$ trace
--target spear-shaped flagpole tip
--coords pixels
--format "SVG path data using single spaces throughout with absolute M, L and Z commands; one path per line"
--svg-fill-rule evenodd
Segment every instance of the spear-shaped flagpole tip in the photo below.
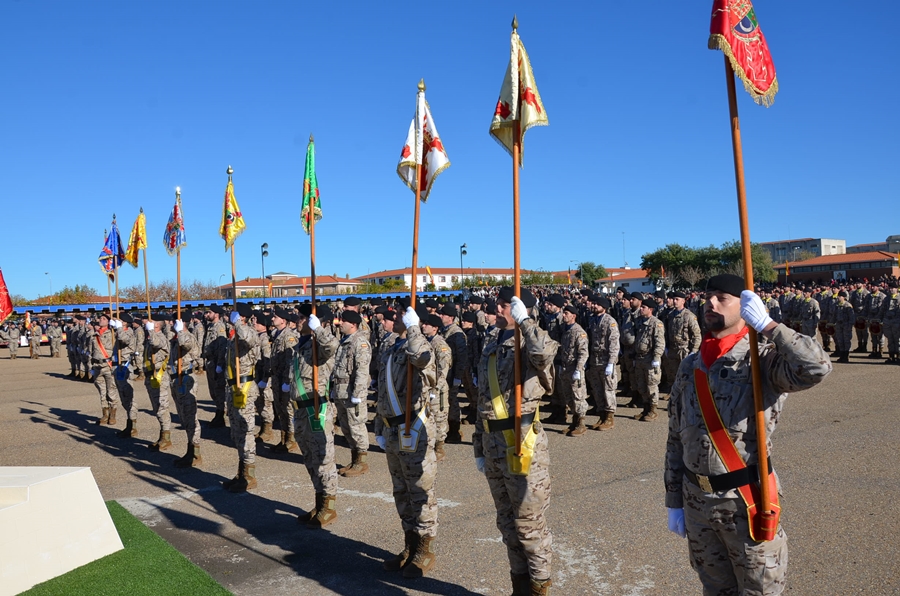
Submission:
M 141 205 L 140 209 L 140 213 L 143 213 L 143 208 Z
M 233 170 L 231 166 L 229 165 L 227 168 L 226 172 L 230 179 L 233 173 Z
M 512 28 L 515 32 L 518 28 L 518 24 L 517 17 L 515 14 L 512 23 Z
M 417 86 L 417 87 L 420 92 L 424 92 L 426 88 L 424 81 L 424 79 L 420 79 L 420 81 Z
M 114 223 L 116 220 L 116 214 L 114 213 L 112 217 Z
M 177 185 L 175 190 L 176 196 L 176 198 L 180 198 L 181 193 L 179 185 L 178 187 Z
M 314 142 L 314 138 L 312 133 L 311 133 L 309 138 L 309 142 L 312 143 Z

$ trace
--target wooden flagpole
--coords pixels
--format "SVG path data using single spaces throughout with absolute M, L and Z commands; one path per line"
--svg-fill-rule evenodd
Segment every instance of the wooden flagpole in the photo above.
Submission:
M 145 276 L 145 289 L 147 304 L 147 310 L 148 318 L 152 317 L 151 316 L 150 298 L 149 287 L 149 278 L 147 266 L 147 258 L 146 253 L 147 249 L 145 247 L 143 250 L 143 264 Z M 143 213 L 143 209 L 141 206 L 140 213 Z M 144 240 L 146 244 L 146 239 L 144 239 Z
M 181 248 L 179 244 L 176 254 L 176 285 L 177 319 L 181 321 Z M 179 355 L 177 361 L 177 373 L 179 382 L 182 376 L 183 358 L 179 346 Z M 180 199 L 180 187 L 176 187 L 176 207 L 178 210 L 177 216 L 182 218 Z
M 420 184 L 422 165 L 417 158 L 415 174 L 415 194 L 414 225 L 412 255 L 410 307 L 415 311 L 416 305 L 417 265 L 421 191 Z M 411 435 L 411 426 L 413 379 L 413 365 L 408 359 L 405 416 L 405 425 L 404 436 L 408 439 Z M 420 141 L 419 136 L 421 132 L 419 128 L 420 116 L 418 112 L 418 97 L 417 99 L 416 122 L 416 152 Z M 425 89 L 424 79 L 421 79 L 417 87 L 420 92 L 424 93 Z
M 738 206 L 742 248 L 742 258 L 746 289 L 753 291 L 754 285 L 752 255 L 746 199 L 745 182 L 735 80 L 735 75 L 727 55 L 724 57 L 728 94 Z M 763 402 L 757 331 L 751 328 L 749 332 L 752 380 L 755 407 L 758 453 L 758 467 L 760 478 L 760 490 L 762 505 L 763 530 L 770 528 L 774 533 L 775 514 L 770 505 L 769 477 L 765 410 Z
M 310 256 L 311 262 L 310 266 L 311 278 L 311 316 L 315 316 L 316 312 L 316 292 L 315 237 L 315 199 L 311 196 L 309 208 L 307 215 L 309 219 L 310 241 Z M 312 390 L 314 405 L 314 416 L 319 417 L 319 398 L 318 389 L 319 385 L 318 374 L 318 351 L 317 343 L 314 331 L 311 338 L 312 344 L 313 384 Z M 310 144 L 315 143 L 312 132 L 309 139 Z
M 119 266 L 118 259 L 118 255 L 113 255 L 113 262 L 114 268 L 113 270 L 115 282 L 115 316 L 118 320 L 119 314 L 119 293 L 118 272 Z M 116 222 L 116 216 L 117 215 L 113 214 L 113 224 L 117 223 Z M 121 250 L 121 247 L 117 245 L 117 250 Z M 115 229 L 117 230 L 117 226 Z
M 517 120 L 514 126 L 513 165 L 513 211 L 514 263 L 514 295 L 521 297 L 520 237 L 519 169 L 519 162 L 521 149 L 520 138 L 520 130 L 521 122 Z M 514 366 L 514 422 L 516 445 L 516 456 L 522 456 L 522 431 L 521 427 L 522 413 L 522 388 L 521 379 L 522 375 L 521 348 L 521 332 L 517 323 L 515 329 Z M 517 24 L 514 19 L 514 29 Z
M 236 276 L 235 253 L 233 241 L 231 247 L 231 270 L 232 284 L 233 306 L 234 311 L 237 311 Z M 234 376 L 235 387 L 240 389 L 240 365 L 237 334 L 235 330 L 234 335 L 235 369 Z M 226 171 L 229 183 L 233 182 L 232 181 L 233 168 L 229 165 Z

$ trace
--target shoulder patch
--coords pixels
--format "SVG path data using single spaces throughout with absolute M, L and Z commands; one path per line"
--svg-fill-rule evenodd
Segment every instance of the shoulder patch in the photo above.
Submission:
M 612 327 L 616 327 L 617 325 L 618 324 L 614 321 L 610 323 L 611 328 Z
M 295 337 L 291 336 L 287 338 L 287 343 L 288 343 L 292 345 L 297 343 L 298 341 Z

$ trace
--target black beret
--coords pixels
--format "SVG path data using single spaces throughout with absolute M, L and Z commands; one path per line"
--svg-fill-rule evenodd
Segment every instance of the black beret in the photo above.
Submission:
M 616 289 L 616 292 L 622 292 L 622 293 L 627 295 L 628 293 L 624 286 L 621 286 Z
M 347 306 L 359 306 L 362 302 L 360 298 L 351 296 L 352 297 L 349 297 L 344 300 L 344 304 Z
M 360 325 L 362 321 L 362 318 L 360 314 L 354 311 L 344 310 L 341 315 L 341 319 L 346 322 L 358 325 Z
M 433 308 L 435 309 L 439 308 L 440 304 L 438 301 L 432 298 L 429 298 L 424 301 L 425 306 L 429 308 Z
M 292 322 L 299 325 L 300 320 L 300 316 L 295 312 L 287 312 L 283 318 L 285 321 Z
M 410 303 L 410 299 L 405 297 L 401 297 L 396 299 L 396 303 L 399 311 L 404 312 L 409 307 Z
M 471 311 L 463 313 L 462 318 L 463 321 L 473 323 L 477 323 L 478 318 L 476 313 Z
M 133 322 L 133 318 L 127 313 L 122 312 L 120 315 L 120 319 L 123 323 L 127 323 L 129 324 Z
M 568 312 L 572 314 L 576 314 L 577 316 L 578 312 L 577 310 L 574 306 L 570 305 L 568 305 L 563 308 L 563 311 Z
M 312 314 L 312 303 L 303 303 L 298 306 L 297 309 L 300 315 L 307 318 Z
M 244 303 L 237 303 L 236 309 L 239 315 L 242 317 L 248 318 L 252 316 L 253 310 L 250 304 Z
M 185 311 L 186 312 L 182 312 L 181 320 L 186 323 L 189 323 L 191 320 L 193 315 L 189 312 Z
M 384 305 L 385 303 L 383 299 L 379 297 L 375 297 L 377 298 L 373 298 L 369 301 L 372 306 L 376 307 Z
M 316 316 L 323 322 L 331 322 L 334 318 L 334 314 L 330 307 L 326 305 L 318 305 L 316 311 Z
M 263 312 L 258 311 L 256 315 L 256 320 L 257 324 L 267 327 L 272 326 L 272 316 Z
M 396 319 L 397 313 L 393 310 L 388 308 L 383 314 L 385 322 L 386 321 L 395 321 Z
M 428 325 L 439 329 L 443 326 L 443 322 L 439 316 L 435 314 L 429 314 L 421 319 L 422 324 Z
M 838 294 L 838 296 L 844 297 L 846 298 L 848 297 L 848 293 L 845 291 L 840 291 Z
M 225 311 L 221 306 L 217 305 L 211 305 L 208 310 L 212 312 L 220 315 L 224 315 Z
M 484 303 L 484 299 L 480 296 L 476 295 L 471 295 L 468 301 L 472 304 L 477 304 L 479 305 Z
M 641 305 L 649 308 L 654 309 L 656 308 L 657 304 L 654 299 L 648 298 L 643 300 L 642 299 Z
M 678 291 L 670 293 L 672 294 L 672 298 L 679 298 L 686 299 L 686 295 L 682 292 Z
M 107 310 L 101 311 L 103 312 L 98 313 L 98 321 L 99 319 L 99 318 L 104 317 L 108 319 L 108 320 L 112 318 L 111 317 Z
M 492 300 L 488 300 L 485 304 L 485 310 L 486 314 L 496 315 L 498 311 L 497 312 L 497 307 L 496 303 Z
M 708 280 L 706 291 L 718 291 L 738 297 L 740 297 L 742 292 L 745 288 L 745 280 L 738 276 L 731 274 L 721 274 L 713 277 Z
M 389 309 L 390 308 L 384 305 L 379 305 L 374 310 L 375 314 L 379 314 L 382 315 L 386 314 Z
M 666 292 L 662 290 L 658 290 L 658 291 L 654 293 L 654 296 L 658 298 L 662 298 L 665 299 L 666 297 Z
M 536 303 L 536 299 L 532 293 L 526 288 L 521 288 L 521 294 L 520 298 L 525 306 L 528 308 L 532 308 Z M 499 289 L 498 298 L 508 303 L 510 303 L 514 294 L 514 288 L 510 286 L 504 286 Z
M 455 306 L 449 304 L 444 306 L 438 311 L 440 315 L 441 314 L 453 317 L 457 316 L 457 310 Z
M 609 298 L 600 296 L 602 297 L 595 298 L 594 303 L 602 307 L 608 311 L 611 307 L 611 302 Z
M 280 306 L 275 306 L 274 311 L 274 315 L 278 317 L 283 319 L 288 320 L 288 315 L 290 314 L 287 310 Z
M 153 315 L 152 320 L 155 321 L 168 321 L 172 320 L 172 316 L 166 313 L 164 313 L 160 312 Z
M 547 299 L 548 302 L 560 308 L 562 308 L 565 304 L 565 300 L 563 296 L 559 294 L 551 294 Z
M 624 298 L 629 299 L 635 299 L 643 301 L 642 300 L 644 299 L 642 294 L 638 292 L 634 292 L 632 293 L 626 293 L 624 297 Z

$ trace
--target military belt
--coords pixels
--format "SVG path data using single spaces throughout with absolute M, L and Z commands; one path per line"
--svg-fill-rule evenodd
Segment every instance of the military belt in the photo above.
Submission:
M 396 427 L 400 425 L 405 423 L 406 419 L 405 413 L 400 415 L 391 417 L 382 417 L 383 422 L 387 427 L 391 428 Z M 410 416 L 411 420 L 415 420 L 418 415 L 419 411 L 418 409 L 412 412 Z
M 242 384 L 253 381 L 254 379 L 253 375 L 248 375 L 244 376 L 241 376 L 237 382 L 233 379 L 228 380 L 228 385 L 235 386 L 239 384 Z
M 493 420 L 483 419 L 483 427 L 486 432 L 496 432 L 510 430 L 514 430 L 514 417 L 511 416 L 506 418 L 498 420 Z M 534 422 L 535 412 L 532 412 L 527 414 L 523 414 L 521 418 L 521 425 L 524 427 L 530 426 Z
M 759 472 L 757 464 L 751 464 L 744 468 L 733 472 L 712 476 L 707 476 L 696 474 L 686 468 L 683 474 L 696 486 L 708 493 L 723 492 L 736 489 L 749 484 L 759 482 Z M 771 459 L 769 458 L 768 470 L 772 470 L 771 463 Z

